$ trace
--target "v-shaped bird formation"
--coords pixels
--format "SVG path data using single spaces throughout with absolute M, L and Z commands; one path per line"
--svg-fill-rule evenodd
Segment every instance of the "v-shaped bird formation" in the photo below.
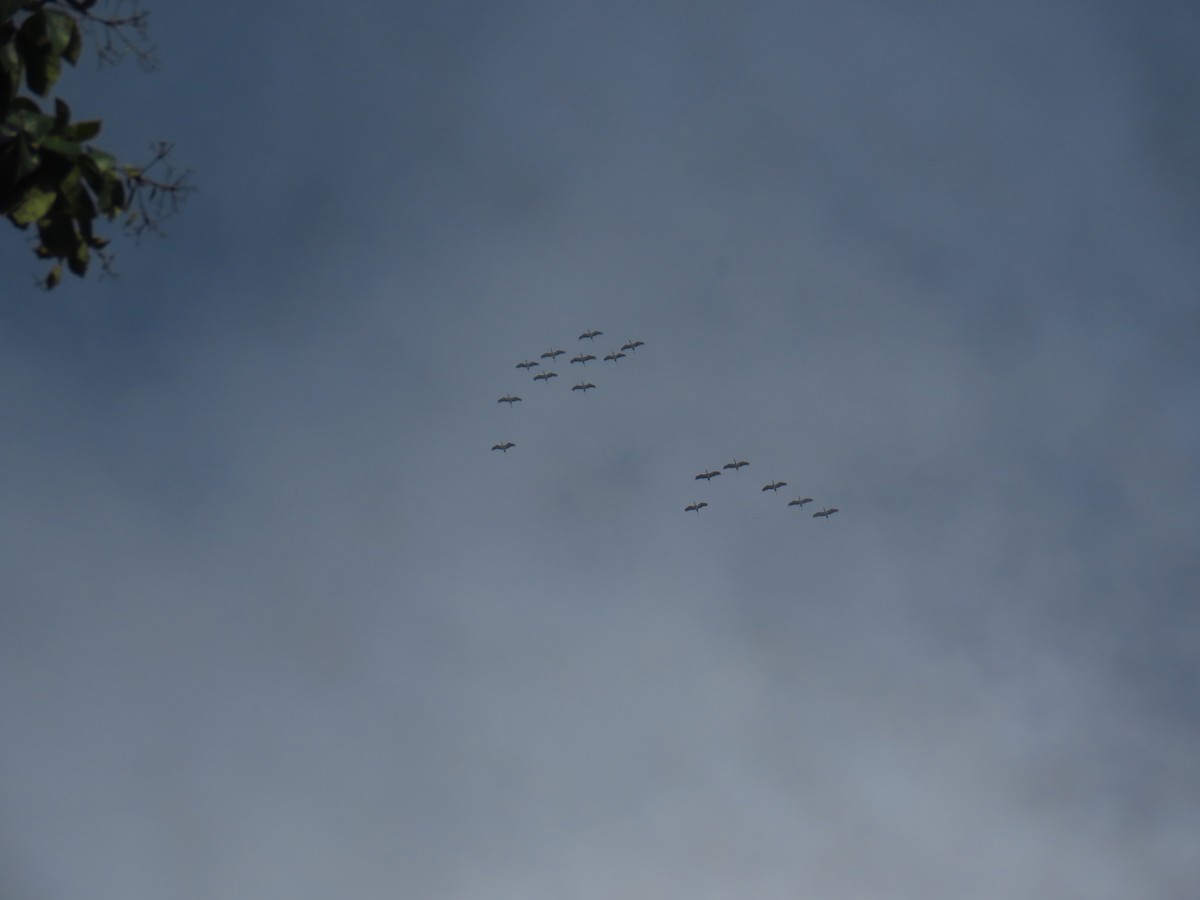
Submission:
M 532 375 L 532 380 L 547 385 L 560 374 L 549 366 L 557 364 L 558 358 L 568 353 L 563 349 L 553 347 L 539 355 L 540 362 L 526 358 L 515 364 L 516 368 L 528 374 L 533 369 L 540 370 Z M 719 469 L 707 469 L 695 475 L 693 481 L 703 481 L 707 485 L 727 471 L 731 471 L 737 476 L 743 468 L 751 465 L 749 461 L 735 457 Z M 603 357 L 603 361 L 616 364 L 646 344 L 642 340 L 630 339 L 617 350 L 612 351 Z M 598 359 L 594 354 L 581 351 L 569 360 L 569 365 L 578 365 L 584 370 L 588 363 Z M 772 479 L 760 488 L 760 493 L 777 494 L 780 489 L 789 485 L 787 481 Z M 582 380 L 571 387 L 571 391 L 585 394 L 597 386 L 592 381 Z M 578 335 L 578 340 L 593 342 L 605 332 L 589 328 Z M 684 507 L 684 511 L 697 513 L 710 506 L 706 500 L 694 500 Z M 822 507 L 819 511 L 812 513 L 812 517 L 828 519 L 840 510 L 836 507 Z M 500 397 L 497 402 L 507 404 L 510 408 L 523 400 L 520 396 L 511 393 Z M 787 502 L 787 507 L 803 508 L 805 504 L 813 502 L 811 497 L 800 496 Z M 499 441 L 491 447 L 493 451 L 499 450 L 505 454 L 517 445 L 509 441 Z

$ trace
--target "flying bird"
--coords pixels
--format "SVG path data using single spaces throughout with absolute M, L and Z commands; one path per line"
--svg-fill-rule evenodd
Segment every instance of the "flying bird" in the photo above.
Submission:
M 513 403 L 522 401 L 521 397 L 514 395 L 505 395 L 496 402 L 508 403 L 511 407 Z
M 573 364 L 578 363 L 585 365 L 587 361 L 594 360 L 597 358 L 591 354 L 581 354 L 572 358 L 570 362 Z
M 603 357 L 604 361 L 613 361 L 614 363 L 621 358 L 625 358 L 626 354 L 622 352 L 615 351 Z
M 498 443 L 492 446 L 491 451 L 500 450 L 506 453 L 508 449 L 509 449 L 515 446 L 515 444 L 511 442 L 505 442 L 501 443 Z
M 540 380 L 548 383 L 549 379 L 556 377 L 558 377 L 558 373 L 553 371 L 543 371 L 532 378 L 536 381 Z
M 585 392 L 590 389 L 594 389 L 595 385 L 591 383 L 586 383 L 582 382 L 572 387 L 572 391 L 581 390 Z
M 731 463 L 723 465 L 723 469 L 731 469 L 738 471 L 742 467 L 749 465 L 747 461 L 734 459 Z
M 590 329 L 579 336 L 579 340 L 587 339 L 594 341 L 595 337 L 602 335 L 604 333 L 598 330 Z
M 699 501 L 701 502 L 696 502 L 685 507 L 685 511 L 695 511 L 699 514 L 700 509 L 707 507 L 709 504 L 703 501 Z
M 776 491 L 780 488 L 787 485 L 787 482 L 783 481 L 774 481 L 764 486 L 761 490 L 765 492 L 766 490 Z
M 620 348 L 623 350 L 627 350 L 636 352 L 636 348 L 644 345 L 644 342 L 640 340 L 630 340 Z
M 827 518 L 833 514 L 839 511 L 839 509 L 835 507 L 836 508 L 827 508 L 813 514 L 813 518 L 819 517 L 823 517 Z
M 540 355 L 540 358 L 555 361 L 558 356 L 565 354 L 565 351 L 561 349 L 553 349 Z
M 699 474 L 695 476 L 694 480 L 702 480 L 711 481 L 711 478 L 720 476 L 721 471 L 711 470 Z
M 529 369 L 541 365 L 537 362 L 526 360 L 525 361 L 519 363 L 514 367 L 525 369 Z
M 787 506 L 798 506 L 803 507 L 803 505 L 809 502 L 812 502 L 812 498 L 808 497 L 798 498 L 794 500 L 788 502 Z

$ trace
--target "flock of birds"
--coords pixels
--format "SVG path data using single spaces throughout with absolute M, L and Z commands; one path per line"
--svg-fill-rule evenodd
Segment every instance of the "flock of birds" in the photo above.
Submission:
M 539 356 L 541 360 L 550 360 L 548 364 L 526 359 L 516 364 L 516 368 L 528 371 L 535 368 L 542 369 L 533 376 L 533 380 L 548 383 L 551 379 L 559 377 L 558 371 L 545 366 L 557 363 L 558 357 L 566 355 L 566 350 L 553 347 Z M 627 357 L 626 351 L 635 353 L 638 347 L 644 346 L 644 341 L 631 339 L 618 350 L 614 350 L 603 357 L 603 361 L 615 363 Z M 588 362 L 598 359 L 594 354 L 581 352 L 570 359 L 570 364 L 578 364 L 584 368 Z M 604 332 L 594 329 L 589 329 L 579 336 L 579 340 L 588 340 L 594 342 L 596 337 L 601 336 Z M 582 380 L 570 390 L 586 392 L 597 387 L 593 382 Z M 512 405 L 523 400 L 519 395 L 507 394 L 499 398 L 497 402 Z M 495 444 L 492 449 L 506 451 L 516 445 L 509 442 Z
M 559 376 L 559 372 L 547 366 L 557 363 L 558 357 L 567 355 L 565 350 L 553 347 L 540 355 L 539 359 L 550 361 L 546 363 L 525 359 L 516 364 L 516 368 L 529 372 L 534 369 L 540 369 L 533 377 L 533 381 L 547 382 Z M 735 459 L 718 470 L 708 470 L 695 475 L 695 480 L 710 483 L 712 479 L 721 476 L 723 470 L 732 470 L 736 473 L 750 464 L 747 460 Z M 615 364 L 629 353 L 633 353 L 645 343 L 640 340 L 630 339 L 618 349 L 603 356 L 603 361 Z M 570 359 L 570 365 L 579 364 L 582 370 L 588 363 L 598 359 L 593 353 L 581 352 Z M 579 335 L 578 340 L 594 342 L 604 332 L 590 328 Z M 776 492 L 787 485 L 786 481 L 774 480 L 760 488 L 762 492 Z M 828 518 L 840 510 L 836 507 L 824 507 L 812 514 L 813 518 Z M 506 404 L 510 407 L 523 400 L 519 395 L 509 393 L 499 398 L 497 402 Z M 510 441 L 501 441 L 493 445 L 491 450 L 505 453 L 517 445 Z M 585 393 L 597 386 L 586 379 L 573 386 L 571 390 Z M 698 512 L 709 505 L 706 501 L 694 501 L 683 508 L 685 512 Z M 798 497 L 788 502 L 788 507 L 803 507 L 814 500 L 810 497 Z
M 713 478 L 721 476 L 722 471 L 713 469 L 702 472 L 694 476 L 695 480 L 710 483 Z M 787 486 L 788 482 L 780 480 L 772 480 L 761 488 L 761 492 L 769 491 L 776 493 L 782 488 Z M 742 468 L 749 465 L 749 461 L 736 459 L 722 466 L 722 470 L 733 470 L 736 474 Z M 815 518 L 828 518 L 840 510 L 836 507 L 825 507 L 811 515 Z M 803 508 L 807 504 L 813 502 L 813 497 L 799 497 L 789 501 L 786 506 Z M 709 505 L 706 501 L 696 501 L 684 507 L 685 512 L 698 512 Z

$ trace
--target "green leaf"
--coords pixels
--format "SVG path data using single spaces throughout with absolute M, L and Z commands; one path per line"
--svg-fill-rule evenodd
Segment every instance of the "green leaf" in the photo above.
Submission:
M 57 54 L 49 53 L 44 53 L 37 56 L 27 57 L 26 82 L 28 89 L 39 96 L 46 96 L 60 77 L 62 68 L 60 58 Z
M 42 218 L 52 207 L 57 196 L 56 192 L 50 191 L 34 186 L 26 193 L 19 206 L 8 215 L 15 224 L 23 227 Z
M 16 131 L 22 132 L 35 142 L 40 142 L 52 129 L 54 125 L 54 119 L 41 113 L 34 104 L 32 112 L 26 105 L 20 104 L 20 99 L 10 105 L 10 109 L 2 124 Z
M 97 212 L 95 204 L 82 182 L 82 171 L 77 165 L 60 183 L 58 187 L 60 193 L 66 202 L 70 215 L 76 219 L 85 237 L 90 237 L 91 231 L 90 223 L 96 216 Z
M 0 69 L 10 75 L 14 80 L 19 79 L 22 63 L 14 41 L 8 40 L 0 44 Z
M 102 174 L 114 171 L 116 167 L 117 163 L 116 157 L 104 151 L 94 148 L 88 148 L 86 157 L 94 166 L 97 173 Z
M 73 66 L 77 64 L 83 48 L 83 43 L 81 29 L 76 21 L 72 19 L 70 39 L 62 54 L 63 59 L 64 59 Z
M 46 288 L 50 290 L 56 287 L 62 281 L 62 268 L 61 264 L 57 264 L 51 268 L 45 279 Z
M 55 98 L 55 130 L 60 132 L 67 127 L 70 121 L 70 108 L 68 104 L 60 98 Z
M 67 215 L 57 211 L 53 211 L 37 223 L 38 232 L 41 243 L 36 252 L 40 258 L 52 258 L 65 259 L 76 253 L 80 239 L 73 220 Z
M 83 152 L 83 147 L 79 142 L 67 140 L 53 135 L 49 135 L 41 141 L 41 149 L 52 152 L 71 160 L 78 158 Z
M 73 17 L 59 10 L 47 9 L 44 11 L 45 21 L 45 32 L 53 52 L 57 56 L 63 55 L 71 42 L 73 29 L 75 22 Z
M 17 48 L 25 58 L 28 65 L 28 57 L 44 54 L 49 48 L 49 40 L 46 34 L 46 22 L 44 10 L 38 10 L 27 17 L 22 23 L 17 33 Z
M 40 163 L 40 156 L 30 148 L 28 138 L 24 135 L 20 135 L 16 140 L 16 155 L 15 178 L 20 179 L 32 173 Z
M 98 135 L 102 128 L 102 120 L 88 120 L 86 121 L 78 122 L 70 126 L 63 131 L 64 137 L 77 142 L 83 142 L 91 139 Z
M 90 258 L 90 250 L 85 242 L 79 240 L 73 254 L 67 258 L 67 263 L 70 270 L 73 274 L 82 277 L 86 272 Z

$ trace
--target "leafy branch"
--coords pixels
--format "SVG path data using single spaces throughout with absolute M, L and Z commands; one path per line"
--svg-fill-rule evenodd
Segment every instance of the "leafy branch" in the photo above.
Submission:
M 179 172 L 170 163 L 171 144 L 161 142 L 151 146 L 151 159 L 143 166 L 124 164 L 89 142 L 102 130 L 100 120 L 72 121 L 70 106 L 60 98 L 54 99 L 52 114 L 21 90 L 22 86 L 35 97 L 46 98 L 61 76 L 63 62 L 75 67 L 82 52 L 85 30 L 103 35 L 96 41 L 101 60 L 112 62 L 132 52 L 146 69 L 155 63 L 146 34 L 146 12 L 117 0 L 108 16 L 93 12 L 98 0 L 0 0 L 0 213 L 20 230 L 37 229 L 35 252 L 39 258 L 57 260 L 43 280 L 48 289 L 61 282 L 63 266 L 79 277 L 85 275 L 94 254 L 106 272 L 112 273 L 112 257 L 104 251 L 110 241 L 95 233 L 95 219 L 123 219 L 126 229 L 138 237 L 147 232 L 161 233 L 161 224 L 193 190 L 187 171 Z

